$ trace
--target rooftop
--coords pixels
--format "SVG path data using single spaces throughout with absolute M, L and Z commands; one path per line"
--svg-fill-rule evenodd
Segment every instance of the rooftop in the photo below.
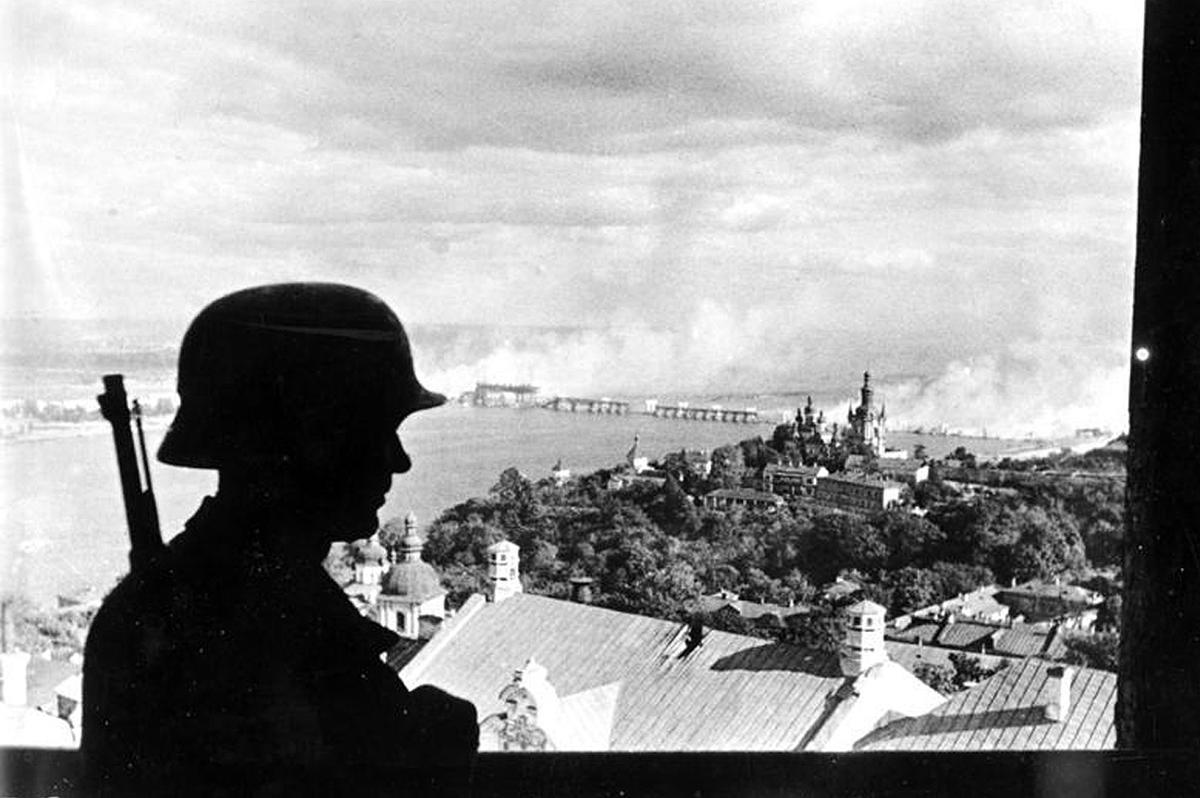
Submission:
M 820 482 L 831 482 L 847 484 L 864 485 L 873 487 L 901 489 L 905 487 L 902 483 L 884 479 L 877 475 L 872 475 L 859 472 L 843 472 L 821 477 Z
M 839 714 L 832 712 L 834 694 L 845 686 L 837 655 L 705 628 L 700 645 L 690 645 L 687 625 L 528 594 L 518 594 L 499 603 L 489 603 L 475 595 L 400 672 L 407 686 L 432 684 L 473 702 L 481 718 L 501 710 L 500 691 L 531 656 L 545 668 L 559 696 L 569 697 L 604 688 L 617 694 L 608 748 L 621 751 L 756 750 L 797 750 L 809 746 L 837 745 L 846 738 L 847 729 L 826 727 L 840 717 L 860 728 L 869 705 L 845 705 Z M 926 689 L 909 674 L 902 676 L 892 669 L 873 678 L 892 687 L 875 693 L 869 704 L 874 707 Z M 933 652 L 896 644 L 888 650 L 904 672 Z
M 1032 659 L 1010 665 L 974 687 L 957 694 L 925 716 L 898 720 L 870 733 L 855 746 L 856 750 L 986 751 L 991 750 L 1110 749 L 1115 746 L 1114 711 L 1117 674 L 1086 668 L 1077 668 L 1071 684 L 1069 713 L 1060 721 L 1047 720 L 1043 708 L 1051 692 L 1048 663 Z

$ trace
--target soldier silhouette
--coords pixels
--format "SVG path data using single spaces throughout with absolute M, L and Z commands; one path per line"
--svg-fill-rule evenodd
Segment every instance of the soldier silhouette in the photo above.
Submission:
M 88 635 L 84 672 L 83 756 L 86 788 L 96 794 L 284 794 L 346 791 L 385 784 L 390 792 L 405 792 L 395 776 L 430 778 L 430 767 L 459 768 L 469 763 L 478 743 L 474 706 L 428 686 L 410 692 L 380 658 L 399 638 L 360 615 L 321 566 L 332 541 L 360 539 L 373 533 L 393 475 L 412 465 L 395 432 L 407 415 L 446 401 L 417 382 L 406 335 L 397 317 L 376 296 L 351 287 L 329 284 L 281 284 L 248 289 L 219 299 L 196 316 L 181 345 L 178 382 L 181 405 L 157 455 L 164 464 L 218 470 L 218 489 L 149 565 L 134 569 L 106 599 Z M 412 781 L 412 792 L 428 792 L 430 781 Z

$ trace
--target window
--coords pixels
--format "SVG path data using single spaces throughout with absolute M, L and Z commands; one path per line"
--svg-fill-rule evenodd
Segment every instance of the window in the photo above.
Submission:
M 542 244 L 551 252 L 576 252 L 576 248 L 601 247 L 610 238 L 636 240 L 636 246 L 645 247 L 647 252 L 655 252 L 654 241 L 647 241 L 643 228 L 622 220 L 640 209 L 649 214 L 651 209 L 661 213 L 668 223 L 662 224 L 660 232 L 687 235 L 707 226 L 747 236 L 757 236 L 755 240 L 765 240 L 772 230 L 790 220 L 790 206 L 780 209 L 779 203 L 773 204 L 778 198 L 773 195 L 774 188 L 763 192 L 762 196 L 746 198 L 744 203 L 730 202 L 726 206 L 709 206 L 699 202 L 716 196 L 736 200 L 737 180 L 720 182 L 717 188 L 703 186 L 708 174 L 703 171 L 704 161 L 737 161 L 738 158 L 754 156 L 739 149 L 737 151 L 722 149 L 721 138 L 736 133 L 741 127 L 754 127 L 757 123 L 752 112 L 762 112 L 763 108 L 755 108 L 751 97 L 741 98 L 751 105 L 746 107 L 746 117 L 730 116 L 730 118 L 709 120 L 712 124 L 688 131 L 688 114 L 691 113 L 690 106 L 674 106 L 673 101 L 662 100 L 662 115 L 680 114 L 680 119 L 662 119 L 662 137 L 656 145 L 652 134 L 647 133 L 646 136 L 631 136 L 626 130 L 624 136 L 604 140 L 585 137 L 571 140 L 552 160 L 554 166 L 569 170 L 570 174 L 586 176 L 592 179 L 599 174 L 598 185 L 584 185 L 582 194 L 568 192 L 568 197 L 549 204 L 554 214 L 562 214 L 563 217 L 554 216 L 554 224 L 530 224 L 519 221 L 527 210 L 522 203 L 525 200 L 536 205 L 540 191 L 529 191 L 527 186 L 513 175 L 520 172 L 521 165 L 499 169 L 499 174 L 491 174 L 492 183 L 484 180 L 487 185 L 477 186 L 467 173 L 455 174 L 472 187 L 464 193 L 474 194 L 479 206 L 464 212 L 463 219 L 431 215 L 427 218 L 428 204 L 440 202 L 437 198 L 445 193 L 442 187 L 412 204 L 415 206 L 426 205 L 419 212 L 406 207 L 397 210 L 390 204 L 397 192 L 379 191 L 377 199 L 383 208 L 392 208 L 398 216 L 408 214 L 412 218 L 402 225 L 391 228 L 386 220 L 388 212 L 379 212 L 385 220 L 380 223 L 405 246 L 413 243 L 407 236 L 414 234 L 418 240 L 413 250 L 419 253 L 419 263 L 414 265 L 414 273 L 422 270 L 436 272 L 446 252 L 468 252 L 478 254 L 472 247 L 480 245 L 471 243 L 479 240 L 491 241 L 491 245 L 496 246 L 498 240 L 512 241 L 514 250 L 541 252 L 534 244 Z M 1163 397 L 1194 396 L 1200 393 L 1189 380 L 1200 371 L 1187 348 L 1183 348 L 1183 343 L 1190 340 L 1187 319 L 1194 315 L 1192 308 L 1196 307 L 1193 293 L 1186 275 L 1181 275 L 1179 271 L 1170 272 L 1167 265 L 1173 257 L 1189 262 L 1193 255 L 1188 251 L 1188 233 L 1179 227 L 1169 227 L 1175 216 L 1172 216 L 1172 209 L 1170 205 L 1160 215 L 1153 211 L 1153 203 L 1144 206 L 1144 215 L 1148 218 L 1162 218 L 1168 222 L 1169 230 L 1156 240 L 1148 227 L 1143 230 L 1141 243 L 1153 250 L 1142 259 L 1140 276 L 1146 276 L 1146 294 L 1139 300 L 1139 306 L 1135 308 L 1135 324 L 1134 325 L 1135 344 L 1145 347 L 1146 356 L 1138 356 L 1138 364 L 1134 366 L 1134 375 L 1145 374 L 1145 379 L 1132 385 L 1135 419 L 1139 417 L 1143 426 L 1137 429 L 1145 437 L 1132 445 L 1145 479 L 1140 496 L 1147 506 L 1146 522 L 1138 534 L 1152 535 L 1154 523 L 1159 529 L 1177 530 L 1181 538 L 1156 539 L 1158 543 L 1152 547 L 1152 552 L 1140 561 L 1145 572 L 1156 574 L 1154 584 L 1168 584 L 1171 588 L 1163 590 L 1157 599 L 1154 595 L 1141 596 L 1135 608 L 1127 608 L 1129 613 L 1143 613 L 1140 622 L 1147 622 L 1146 612 L 1153 616 L 1155 609 L 1162 610 L 1162 618 L 1178 618 L 1178 612 L 1183 612 L 1190 625 L 1199 621 L 1193 616 L 1193 610 L 1187 607 L 1200 606 L 1200 601 L 1191 602 L 1181 600 L 1194 595 L 1191 581 L 1198 581 L 1191 570 L 1183 571 L 1182 577 L 1165 568 L 1164 562 L 1173 562 L 1186 570 L 1191 562 L 1183 536 L 1194 526 L 1194 516 L 1183 500 L 1172 500 L 1170 508 L 1158 508 L 1146 496 L 1160 488 L 1174 496 L 1186 496 L 1192 490 L 1185 478 L 1194 479 L 1196 475 L 1185 450 L 1183 443 L 1187 443 L 1193 427 L 1192 421 L 1195 419 L 1187 404 L 1177 404 L 1172 411 L 1176 413 L 1175 419 L 1164 415 Z M 529 79 L 532 86 L 535 79 L 557 87 L 560 92 L 570 89 L 578 92 L 579 102 L 570 102 L 558 109 L 574 131 L 588 131 L 593 127 L 604 133 L 608 125 L 618 126 L 626 115 L 640 113 L 656 104 L 646 97 L 654 97 L 654 65 L 662 61 L 670 63 L 672 60 L 647 58 L 647 54 L 656 52 L 654 49 L 644 50 L 649 45 L 638 36 L 607 36 L 598 34 L 594 37 L 596 42 L 616 42 L 613 46 L 629 46 L 630 52 L 623 56 L 639 56 L 642 58 L 605 59 L 604 47 L 594 43 L 601 51 L 584 50 L 579 59 L 572 60 L 570 57 L 539 64 L 531 54 L 531 62 L 512 56 L 505 69 L 496 71 L 480 70 L 480 85 L 486 85 L 488 78 L 496 78 L 498 90 L 504 79 Z M 413 140 L 436 140 L 447 149 L 435 150 L 449 161 L 453 159 L 446 152 L 468 152 L 470 157 L 484 157 L 492 149 L 502 151 L 505 157 L 523 163 L 523 157 L 532 162 L 538 161 L 540 144 L 553 143 L 553 136 L 575 136 L 562 128 L 547 130 L 547 125 L 534 124 L 536 119 L 529 119 L 528 110 L 518 103 L 494 105 L 486 100 L 474 109 L 482 119 L 487 120 L 486 131 L 468 130 L 470 125 L 451 124 L 440 114 L 429 114 L 430 119 L 446 123 L 438 128 L 423 131 L 426 138 L 416 137 Z M 608 228 L 589 221 L 588 212 L 579 211 L 572 203 L 583 198 L 608 198 L 626 196 L 605 183 L 612 175 L 605 172 L 615 158 L 629 154 L 618 146 L 627 146 L 636 156 L 631 163 L 652 173 L 655 166 L 674 152 L 683 151 L 679 160 L 686 168 L 680 168 L 678 174 L 666 174 L 646 190 L 646 196 L 637 194 L 629 201 L 634 208 L 632 211 L 618 203 L 615 206 L 604 205 L 600 210 L 617 218 Z M 999 335 L 1004 325 L 988 318 L 990 312 L 1009 313 L 1006 302 L 992 302 L 984 292 L 969 295 L 965 292 L 958 296 L 932 295 L 922 299 L 905 293 L 906 285 L 921 283 L 919 275 L 930 265 L 923 260 L 923 252 L 911 252 L 904 255 L 910 257 L 911 262 L 893 264 L 901 276 L 908 275 L 912 283 L 898 281 L 887 286 L 876 286 L 873 276 L 862 276 L 862 281 L 870 283 L 872 288 L 893 290 L 896 307 L 917 304 L 927 298 L 930 304 L 938 304 L 947 319 L 960 310 L 960 304 L 974 307 L 978 311 L 979 336 Z M 1190 179 L 1190 173 L 1181 165 L 1188 163 L 1175 148 L 1195 138 L 1194 121 L 1200 113 L 1189 113 L 1194 109 L 1194 97 L 1184 96 L 1183 100 L 1166 102 L 1170 106 L 1178 106 L 1168 124 L 1176 127 L 1165 134 L 1162 146 L 1156 142 L 1156 148 L 1162 150 L 1162 160 L 1152 162 L 1142 178 L 1151 199 L 1158 194 L 1158 196 L 1180 196 L 1193 188 L 1186 185 L 1183 191 L 1176 191 L 1167 184 L 1176 172 L 1184 177 L 1175 179 Z M 306 116 L 319 132 L 292 131 L 298 139 L 294 140 L 297 152 L 307 151 L 302 144 L 312 137 L 314 158 L 322 154 L 322 148 L 341 148 L 338 152 L 348 158 L 357 148 L 371 149 L 371 146 L 386 146 L 386 142 L 407 138 L 387 126 L 374 127 L 357 123 L 362 120 L 342 119 L 334 124 Z M 664 269 L 664 284 L 656 283 L 615 259 L 617 265 L 597 265 L 594 274 L 590 271 L 585 282 L 577 273 L 572 276 L 596 289 L 595 305 L 602 306 L 608 300 L 607 288 L 631 283 L 643 297 L 644 304 L 650 310 L 659 307 L 654 305 L 652 293 L 660 287 L 680 288 L 685 295 L 693 288 L 686 285 L 685 277 L 689 276 L 686 269 L 679 268 L 677 262 L 666 263 Z M 283 106 L 288 106 L 289 96 L 285 89 L 272 96 L 275 99 L 259 108 L 249 97 L 224 95 L 219 90 L 212 94 L 212 87 L 201 84 L 195 90 L 209 98 L 204 102 L 197 101 L 197 107 L 208 107 L 204 103 L 225 109 L 224 112 L 237 121 L 258 118 L 257 122 L 246 122 L 252 130 L 271 128 L 271 130 L 286 128 L 289 119 L 295 120 L 286 107 L 278 107 L 275 102 L 283 103 Z M 749 59 L 751 47 L 746 47 L 745 52 L 738 50 L 730 60 L 696 59 L 695 64 L 717 64 L 733 71 L 725 76 L 698 69 L 665 95 L 691 97 L 697 108 L 707 104 L 702 101 L 719 95 L 724 80 L 737 85 L 739 79 L 754 82 L 754 78 L 762 76 L 755 68 L 738 72 L 738 66 L 746 66 L 744 59 Z M 246 274 L 241 255 L 228 251 L 229 241 L 237 238 L 218 221 L 212 220 L 212 227 L 204 235 L 194 235 L 193 240 L 208 241 L 213 251 L 190 252 L 185 259 L 189 263 L 209 256 L 216 256 L 216 269 L 226 269 L 226 274 L 239 276 Z M 132 236 L 138 225 L 130 221 L 130 229 L 120 228 L 125 221 L 143 218 L 145 226 L 152 228 L 157 236 L 165 236 L 174 241 L 174 234 L 171 227 L 154 227 L 155 214 L 175 207 L 164 199 L 162 204 L 148 200 L 137 206 L 137 214 L 129 215 L 123 207 L 113 206 L 111 215 L 107 208 L 101 221 L 108 230 L 109 227 L 122 229 L 121 235 Z M 371 213 L 377 205 L 367 202 L 368 209 L 354 204 L 355 191 L 337 191 L 337 181 L 331 182 L 329 196 L 314 194 L 322 200 L 312 212 L 336 219 L 343 210 L 348 217 L 376 219 Z M 978 169 L 965 176 L 966 181 L 979 191 L 970 195 L 978 199 L 990 191 L 1001 193 L 1014 190 L 1006 181 L 1015 176 L 1003 173 L 1003 165 L 994 171 L 984 148 L 979 150 Z M 950 130 L 959 119 L 950 114 L 947 118 L 919 119 L 908 120 L 914 129 L 903 133 L 912 135 L 915 149 L 921 142 L 934 142 L 944 136 L 953 138 L 954 130 Z M 203 182 L 187 182 L 206 178 L 207 175 L 192 175 L 173 184 L 164 184 L 162 192 L 145 194 L 131 191 L 134 197 L 173 197 L 180 207 L 192 202 L 188 197 L 205 196 Z M 704 35 L 696 35 L 695 38 L 686 38 L 682 42 L 666 35 L 674 29 L 668 24 L 661 32 L 662 36 L 647 36 L 647 42 L 662 38 L 665 47 L 673 42 L 677 49 L 670 50 L 671 57 L 690 64 L 697 51 L 706 52 L 710 42 Z M 275 181 L 275 197 L 286 198 L 294 195 L 292 179 L 303 181 L 302 170 L 306 164 L 290 164 L 289 168 L 269 160 L 263 167 L 269 175 L 263 175 Z M 66 225 L 75 231 L 54 246 L 62 246 L 62 252 L 59 253 L 64 262 L 61 267 L 69 276 L 73 267 L 69 262 L 72 250 L 85 250 L 87 242 L 75 236 L 80 229 L 100 228 L 100 224 L 91 224 L 90 216 L 69 216 L 73 222 Z M 1043 265 L 995 264 L 997 270 L 1003 265 L 1014 269 L 1025 269 L 1028 286 L 1027 301 L 1035 301 L 1048 282 L 1052 289 L 1056 280 L 1051 268 L 1043 268 Z M 346 265 L 348 275 L 370 274 L 370 260 L 378 255 L 358 246 L 338 245 L 337 253 L 341 260 L 336 261 Z M 1031 80 L 1030 92 L 1024 97 L 1025 104 L 1014 103 L 1012 108 L 1006 108 L 1006 113 L 1021 115 L 1029 108 L 1037 109 L 1040 88 L 1054 94 L 1055 86 L 1051 79 L 1049 84 L 1038 84 L 1038 76 L 1031 77 L 1029 73 L 1001 74 L 1001 76 Z M 546 302 L 538 303 L 538 282 L 553 282 L 552 269 L 529 276 L 528 289 L 529 291 L 528 305 L 520 296 L 512 294 L 509 299 L 521 303 L 521 311 L 535 314 L 545 310 Z M 709 322 L 720 322 L 721 312 L 725 310 L 721 304 L 726 299 L 736 305 L 736 293 L 744 279 L 738 272 L 725 275 L 725 295 L 716 294 L 712 305 L 708 306 Z M 869 508 L 871 499 L 892 501 L 865 488 L 829 482 L 830 497 L 847 496 L 851 503 Z M 759 138 L 754 148 L 764 148 L 778 136 L 786 136 L 788 114 L 804 114 L 803 108 L 780 114 L 774 121 L 778 127 L 770 125 L 755 129 Z M 1159 37 L 1151 39 L 1167 49 L 1175 46 L 1164 30 L 1187 30 L 1187 21 L 1150 26 L 1148 33 Z M 910 210 L 896 206 L 896 223 L 884 224 L 877 221 L 878 227 L 888 228 L 896 240 L 904 239 L 901 228 L 908 222 L 922 222 L 924 217 L 905 216 Z M 31 188 L 29 188 L 30 197 L 40 192 L 53 199 L 58 196 L 55 192 L 62 188 L 55 188 L 54 180 L 32 173 Z M 117 251 L 155 251 L 162 240 L 143 241 L 144 247 L 131 246 L 141 239 L 127 238 L 120 248 L 101 248 L 110 260 Z M 1176 641 L 1182 645 L 1176 666 L 1183 673 L 1190 673 L 1200 653 L 1188 648 L 1190 639 Z M 573 158 L 582 157 L 586 160 L 590 146 L 613 146 L 613 151 L 595 159 L 595 161 L 588 162 L 588 168 L 572 172 L 570 164 Z M 704 240 L 700 242 L 711 246 L 697 246 L 697 240 L 663 239 L 666 245 L 690 245 L 690 252 L 706 250 L 709 247 L 715 257 L 730 259 L 727 252 L 722 252 L 712 241 Z M 292 233 L 304 233 L 306 214 L 293 208 L 283 209 L 281 212 L 290 218 L 292 226 L 284 228 L 289 234 L 280 238 L 292 239 Z M 493 295 L 482 310 L 467 297 L 462 308 L 455 308 L 454 313 L 461 313 L 462 319 L 482 317 L 482 312 L 493 312 Z M 1138 676 L 1126 674 L 1126 678 L 1145 678 L 1149 684 L 1156 675 L 1163 677 L 1163 667 L 1137 663 L 1136 656 L 1127 659 L 1138 667 Z M 1032 192 L 1044 187 L 1044 182 L 1055 182 L 1054 171 L 1019 175 L 1021 179 L 1027 180 Z M 290 250 L 280 250 L 269 236 L 258 238 L 259 233 L 267 235 L 263 227 L 270 227 L 270 223 L 255 229 L 254 247 L 262 247 L 264 252 L 278 253 Z M 412 173 L 415 182 L 423 169 L 432 169 L 437 174 L 437 169 L 444 167 L 444 163 L 434 158 L 434 166 L 422 161 L 417 167 L 405 162 L 403 168 L 397 167 L 397 172 Z M 472 222 L 489 211 L 503 216 L 503 235 L 488 226 L 489 223 Z M 164 296 L 186 295 L 189 303 L 199 291 L 196 287 L 161 287 Z M 971 72 L 961 73 L 968 78 L 962 94 L 970 96 L 972 90 L 984 90 L 987 81 L 980 78 L 978 83 Z M 1143 706 L 1180 706 L 1189 702 L 1181 700 L 1177 694 L 1174 701 L 1155 702 L 1145 697 L 1130 696 L 1130 700 L 1137 698 Z M 1153 67 L 1160 71 L 1147 73 L 1147 84 L 1152 88 L 1159 84 L 1170 86 L 1170 79 L 1162 79 L 1166 67 Z M 47 164 L 47 143 L 29 142 L 31 163 L 41 156 Z M 838 113 L 853 114 L 853 109 L 849 107 L 835 107 L 829 112 L 829 118 L 823 120 L 822 125 L 836 126 L 839 124 Z M 245 218 L 256 218 L 254 212 L 263 211 L 262 218 L 275 218 L 259 208 L 230 209 L 230 218 L 238 220 L 239 211 L 246 215 Z M 1084 81 L 1073 89 L 1088 97 L 1088 101 L 1103 104 L 1103 100 Z M 519 278 L 526 266 L 519 256 L 505 261 Z M 1072 276 L 1079 277 L 1079 264 L 1063 266 L 1064 282 L 1072 282 Z M 367 172 L 358 175 L 342 175 L 347 185 L 359 186 L 362 181 L 368 181 Z M 828 211 L 829 203 L 813 202 L 805 214 L 818 215 Z M 454 272 L 456 266 L 450 265 L 451 277 L 457 275 L 463 285 L 479 276 L 469 272 Z M 778 326 L 767 324 L 775 319 L 765 319 L 762 328 L 772 330 L 772 337 L 788 342 L 788 336 L 781 335 Z M 773 169 L 756 167 L 735 174 L 738 179 L 750 180 L 747 175 L 757 174 L 758 172 L 770 173 Z M 230 76 L 223 76 L 227 86 L 245 86 L 246 91 L 252 91 L 254 86 Z M 702 136 L 700 140 L 676 140 L 666 133 L 673 131 Z M 589 107 L 587 102 L 596 101 L 596 108 L 604 108 L 606 112 L 590 118 L 582 110 Z M 1154 128 L 1154 120 L 1165 126 L 1168 125 L 1165 115 L 1153 116 L 1161 111 L 1151 106 L 1151 131 L 1158 130 Z M 804 272 L 804 280 L 791 281 L 799 286 L 810 286 L 815 280 L 817 271 Z M 883 48 L 880 52 L 888 57 L 873 60 L 877 72 L 882 72 L 888 61 L 890 50 Z M 863 274 L 871 274 L 872 252 L 863 252 Z M 886 97 L 893 107 L 903 107 L 902 100 L 912 100 L 912 95 Z M 60 290 L 67 299 L 71 293 L 70 281 L 42 290 Z M 967 224 L 961 228 L 961 239 L 972 239 L 978 231 Z M 529 231 L 536 227 L 554 227 L 554 235 L 538 238 L 541 234 Z M 846 296 L 846 307 L 862 307 L 862 296 Z M 905 203 L 912 201 L 914 205 L 924 200 L 932 202 L 929 196 L 906 194 Z M 1152 6 L 1152 20 L 1165 19 L 1167 12 L 1158 6 Z M 1045 111 L 1044 126 L 1055 126 L 1054 108 Z M 1087 283 L 1087 289 L 1077 293 L 1083 295 L 1105 289 L 1097 284 Z M 1036 112 L 1024 117 L 1032 132 L 1038 119 Z M 497 566 L 508 566 L 506 554 L 497 554 L 493 561 Z M 139 274 L 150 267 L 139 261 L 131 266 L 134 274 Z M 847 182 L 854 178 L 857 167 L 853 167 L 853 160 L 845 170 Z M 1157 604 L 1158 599 L 1181 599 L 1180 606 Z M 786 96 L 787 79 L 771 86 Z M 1163 679 L 1164 688 L 1181 689 L 1176 680 Z M 28 97 L 23 94 L 21 100 L 36 105 L 39 101 L 36 92 Z M 237 140 L 252 150 L 253 134 Z M 438 53 L 439 47 L 455 47 L 449 42 L 435 42 L 432 51 Z M 1081 140 L 1080 149 L 1100 144 L 1097 140 Z M 530 144 L 522 138 L 516 147 L 512 136 L 529 136 L 534 144 Z M 247 155 L 244 162 L 239 155 L 233 156 L 236 163 L 259 162 Z M 934 157 L 925 167 L 935 173 L 939 165 Z M 100 186 L 118 184 L 94 179 L 87 185 Z M 1031 35 L 1036 45 L 1039 41 L 1036 32 L 1039 25 L 1032 25 Z M 304 104 L 294 104 L 292 112 L 304 112 L 307 107 Z M 577 307 L 575 311 L 585 314 L 593 311 L 592 307 Z M 43 286 L 45 282 L 40 280 L 25 281 L 30 286 Z M 457 82 L 474 85 L 475 75 Z M 895 156 L 898 161 L 913 154 L 911 150 Z M 1171 319 L 1170 325 L 1156 322 L 1153 317 Z M 1163 438 L 1162 430 L 1170 428 L 1173 438 Z M 872 619 L 865 618 L 862 623 L 863 628 L 871 628 Z M 764 270 L 764 281 L 773 280 L 774 274 Z M 929 97 L 929 103 L 937 110 L 937 96 Z M 463 62 L 464 74 L 470 74 L 470 62 Z M 201 136 L 191 138 L 193 145 L 203 144 Z M 281 271 L 287 270 L 268 256 L 265 263 L 276 263 Z M 1027 152 L 1032 162 L 1037 160 L 1037 152 Z M 863 37 L 872 34 L 867 25 L 862 30 Z M 781 356 L 786 354 L 784 349 L 775 349 L 773 353 Z M 180 191 L 187 196 L 180 199 L 171 192 Z M 592 258 L 589 262 L 600 264 L 605 258 Z M 1074 247 L 1064 246 L 1058 252 L 1066 253 Z M 1166 651 L 1165 642 L 1162 641 L 1163 630 L 1156 631 Z M 967 108 L 968 112 L 983 113 L 979 108 Z M 656 17 L 643 19 L 642 23 L 653 23 Z M 569 35 L 571 24 L 565 24 L 563 30 Z M 780 59 L 777 63 L 781 66 L 789 63 L 787 59 Z M 826 191 L 836 193 L 836 187 L 826 186 Z M 152 155 L 150 146 L 143 153 L 146 157 Z M 821 125 L 814 126 L 815 135 L 821 132 Z M 836 20 L 824 20 L 824 24 L 835 25 Z M 955 224 L 954 218 L 946 218 L 946 224 Z M 337 203 L 351 203 L 348 210 Z M 778 94 L 763 92 L 764 96 L 776 97 Z M 1028 216 L 1031 223 L 1036 222 L 1035 214 Z M 895 254 L 890 251 L 882 252 L 881 257 Z M 668 367 L 666 361 L 658 362 L 663 369 Z M 735 504 L 744 504 L 744 499 L 734 499 Z M 883 165 L 899 168 L 893 161 Z M 74 212 L 72 209 L 65 206 L 64 214 Z M 298 28 L 303 24 L 301 20 L 293 20 Z M 692 30 L 689 26 L 680 25 L 678 29 Z M 820 236 L 820 226 L 811 227 Z M 414 183 L 414 191 L 425 191 Z M 562 186 L 568 185 L 570 180 L 563 178 Z M 250 35 L 250 31 L 241 31 L 238 35 Z M 865 91 L 863 97 L 871 97 L 871 91 Z M 1175 157 L 1178 163 L 1169 163 L 1169 158 Z M 937 95 L 938 91 L 926 91 L 926 94 Z M 455 136 L 467 137 L 459 143 Z M 817 161 L 812 161 L 812 170 L 817 168 Z M 819 191 L 812 199 L 822 199 Z M 53 143 L 55 136 L 43 139 Z M 961 299 L 958 305 L 948 299 Z M 1163 453 L 1156 462 L 1156 451 Z M 571 114 L 582 113 L 578 120 Z M 263 27 L 250 25 L 253 31 Z M 70 79 L 60 85 L 72 85 Z M 820 308 L 808 308 L 814 314 Z M 127 158 L 132 164 L 138 157 Z M 82 121 L 78 128 L 88 128 Z M 920 227 L 920 224 L 910 224 L 908 227 Z M 847 41 L 860 41 L 852 36 Z M 764 25 L 764 30 L 769 31 L 771 26 Z M 821 102 L 811 102 L 821 108 Z M 263 157 L 270 156 L 270 152 L 264 152 Z M 382 180 L 377 172 L 370 172 Z M 329 226 L 325 226 L 325 233 L 329 233 Z M 1164 582 L 1159 582 L 1157 577 L 1163 577 Z M 971 113 L 963 114 L 969 120 Z M 1194 210 L 1189 204 L 1185 210 Z M 53 276 L 53 271 L 47 271 L 47 275 Z M 1055 340 L 1051 334 L 1046 340 Z M 944 84 L 938 84 L 937 88 L 944 88 Z M 145 169 L 151 172 L 152 164 Z M 187 80 L 182 80 L 181 84 L 187 85 Z M 876 123 L 874 119 L 866 127 Z M 703 270 L 697 267 L 697 275 Z M 368 200 L 373 194 L 367 192 Z M 250 52 L 259 52 L 250 47 Z M 426 151 L 421 151 L 422 160 Z M 1076 55 L 1068 51 L 1067 56 Z M 706 92 L 717 92 L 709 96 Z M 214 124 L 221 124 L 220 118 Z M 1144 203 L 1151 202 L 1144 197 Z M 1051 332 L 1061 332 L 1062 330 L 1051 330 Z M 272 83 L 270 79 L 262 83 Z M 502 376 L 499 379 L 506 379 L 508 376 Z M 904 312 L 904 308 L 895 313 Z M 36 125 L 31 130 L 38 130 Z M 221 196 L 219 191 L 214 196 Z

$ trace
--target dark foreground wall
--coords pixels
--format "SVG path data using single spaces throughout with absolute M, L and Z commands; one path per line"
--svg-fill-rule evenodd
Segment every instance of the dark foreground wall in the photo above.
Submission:
M 1144 798 L 1192 794 L 1200 781 L 1200 760 L 1189 752 L 1151 754 L 1063 752 L 1059 753 L 813 754 L 481 754 L 470 776 L 398 772 L 310 774 L 280 774 L 297 782 L 299 789 L 286 794 L 377 795 L 423 795 L 460 794 L 486 798 L 524 798 L 674 796 L 701 798 L 779 796 L 898 796 L 969 795 L 981 798 L 1134 795 Z M 74 796 L 78 759 L 75 753 L 36 749 L 0 749 L 0 796 Z M 173 787 L 165 784 L 161 794 L 173 794 Z
M 1117 716 L 1119 744 L 1124 747 L 1200 749 L 1200 3 L 1149 0 L 1146 9 L 1138 232 L 1131 362 L 1126 574 Z

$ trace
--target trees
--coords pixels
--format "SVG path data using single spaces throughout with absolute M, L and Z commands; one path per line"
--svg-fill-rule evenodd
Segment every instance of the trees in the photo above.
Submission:
M 891 594 L 888 606 L 890 616 L 903 615 L 935 603 L 943 596 L 943 584 L 937 573 L 929 569 L 917 568 L 909 566 L 890 573 L 882 580 L 884 588 Z
M 700 525 L 700 515 L 692 499 L 683 489 L 673 475 L 668 473 L 665 484 L 649 503 L 648 514 L 667 534 L 688 538 L 695 535 Z
M 887 565 L 888 569 L 898 569 L 910 566 L 927 567 L 940 558 L 946 537 L 945 533 L 930 521 L 900 510 L 889 510 L 875 516 L 870 523 L 878 529 L 887 542 L 889 550 Z
M 837 609 L 827 603 L 821 602 L 811 606 L 808 612 L 789 615 L 785 620 L 785 628 L 781 635 L 782 640 L 800 646 L 833 653 L 837 652 L 843 637 L 842 621 Z
M 737 488 L 742 486 L 742 482 L 747 470 L 742 449 L 739 445 L 717 447 L 712 454 L 709 481 L 710 485 L 715 488 Z
M 1065 658 L 1068 663 L 1114 672 L 1118 670 L 1119 635 L 1115 632 L 1101 632 L 1091 635 L 1069 635 L 1063 639 L 1067 650 Z
M 874 573 L 885 564 L 888 554 L 887 542 L 881 531 L 857 516 L 835 513 L 816 515 L 809 532 L 801 542 L 801 558 L 808 573 L 819 583 L 831 581 L 840 571 L 850 568 Z
M 1011 575 L 1022 582 L 1031 579 L 1051 579 L 1064 574 L 1074 575 L 1083 569 L 1085 558 L 1083 545 L 1078 526 L 1070 516 L 1060 510 L 1047 510 L 1035 507 L 1023 507 L 1017 510 L 1019 536 L 1013 547 L 1011 558 Z

